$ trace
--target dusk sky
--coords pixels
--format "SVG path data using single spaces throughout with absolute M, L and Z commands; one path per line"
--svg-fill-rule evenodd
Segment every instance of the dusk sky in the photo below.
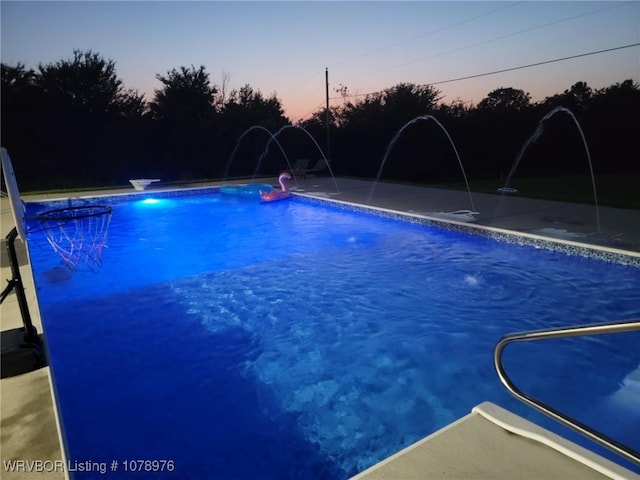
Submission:
M 335 90 L 345 85 L 351 95 L 363 95 L 402 83 L 431 84 L 441 92 L 444 104 L 458 99 L 475 104 L 496 88 L 511 87 L 530 92 L 533 102 L 564 91 L 580 80 L 596 90 L 629 79 L 640 84 L 640 2 L 551 1 L 389 2 L 382 1 L 324 2 L 114 1 L 1 1 L 1 62 L 14 66 L 19 62 L 31 68 L 73 57 L 73 49 L 91 50 L 116 63 L 117 74 L 127 88 L 136 89 L 150 101 L 161 84 L 155 77 L 174 68 L 204 65 L 213 83 L 219 86 L 227 75 L 229 90 L 248 84 L 268 97 L 275 92 L 292 122 L 304 118 L 325 105 L 325 67 L 329 72 L 331 105 L 339 105 L 344 101 Z M 451 80 L 581 55 L 577 58 L 463 80 Z M 605 53 L 583 55 L 610 49 L 617 49 Z

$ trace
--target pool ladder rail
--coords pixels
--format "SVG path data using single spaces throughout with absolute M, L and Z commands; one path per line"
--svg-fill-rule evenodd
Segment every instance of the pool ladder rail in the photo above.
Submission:
M 633 319 L 624 321 L 612 322 L 537 330 L 505 335 L 496 345 L 494 352 L 494 364 L 498 375 L 505 388 L 516 398 L 559 422 L 618 454 L 631 462 L 640 465 L 640 452 L 620 443 L 613 439 L 550 406 L 519 389 L 507 375 L 502 362 L 502 354 L 505 347 L 510 343 L 562 338 L 627 332 L 640 330 L 640 319 Z

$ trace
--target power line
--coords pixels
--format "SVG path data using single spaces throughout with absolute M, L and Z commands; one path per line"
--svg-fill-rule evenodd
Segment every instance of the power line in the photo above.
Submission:
M 505 9 L 511 8 L 517 5 L 525 3 L 523 0 L 518 2 L 514 3 L 494 9 L 490 11 L 456 23 L 451 24 L 436 30 L 427 32 L 403 41 L 384 47 L 353 57 L 344 60 L 335 65 L 336 66 L 362 58 L 406 44 L 423 38 L 429 36 L 434 35 L 459 26 L 472 22 L 476 20 L 493 14 Z
M 616 51 L 629 48 L 640 46 L 640 42 L 620 46 L 564 57 L 523 65 L 471 75 L 433 82 L 427 82 L 427 85 L 437 85 L 466 80 L 524 69 L 578 58 Z M 354 98 L 377 94 L 384 92 L 383 89 L 378 91 L 370 92 L 359 94 L 352 94 L 342 95 L 338 97 L 330 97 L 329 100 L 334 100 L 348 98 Z M 302 117 L 304 118 L 314 112 L 324 104 L 320 104 Z
M 522 0 L 503 6 L 499 7 L 479 15 L 448 25 L 436 30 L 427 32 L 400 42 L 359 55 L 340 61 L 333 66 L 343 65 L 342 64 L 363 58 L 384 51 L 413 42 L 422 38 L 440 33 L 445 31 L 474 21 L 484 17 L 492 15 L 498 12 L 527 2 Z M 307 113 L 302 118 L 306 117 L 322 106 L 321 104 L 319 106 Z M 311 78 L 299 83 L 304 84 L 311 80 Z
M 538 66 L 589 56 L 640 46 L 640 42 L 631 44 L 595 51 L 549 60 L 513 67 L 487 72 L 433 82 L 428 82 L 427 85 L 437 85 L 487 76 Z M 345 95 L 344 97 L 357 97 L 371 95 L 384 92 L 384 90 L 361 94 Z M 331 97 L 332 100 L 343 98 L 343 95 L 339 97 Z
M 428 83 L 431 85 L 435 85 L 459 81 L 507 72 L 522 69 L 568 60 L 579 58 L 587 56 L 610 52 L 633 47 L 640 46 L 640 42 L 636 43 L 612 48 L 597 51 L 574 55 L 566 57 L 534 63 L 520 66 L 507 68 L 505 69 L 462 77 L 452 79 Z
M 304 119 L 305 118 L 324 106 L 324 103 L 321 103 L 302 116 L 301 115 L 300 120 Z M 332 100 L 331 99 L 339 98 L 337 97 L 331 97 L 328 99 Z
M 634 2 L 625 2 L 607 6 L 603 8 L 558 20 L 501 36 L 441 53 L 385 68 L 363 74 L 364 75 L 392 69 L 460 51 L 525 33 L 572 20 L 582 17 L 591 15 L 632 3 Z M 593 52 L 541 62 L 509 68 L 501 70 L 441 81 L 428 84 L 433 85 L 446 83 L 485 76 L 557 62 L 631 47 L 639 45 L 637 44 L 631 44 L 629 45 Z M 518 5 L 525 2 L 518 2 L 457 23 L 433 32 L 429 32 L 410 39 L 351 59 L 356 59 L 396 47 L 429 35 L 434 34 L 494 13 L 498 11 Z M 353 98 L 370 95 L 383 92 L 377 91 L 361 94 L 343 95 L 339 97 L 330 97 L 330 100 L 349 98 Z M 305 118 L 323 105 L 319 105 L 301 118 Z
M 611 5 L 592 11 L 583 13 L 540 25 L 537 25 L 526 29 L 503 35 L 479 42 L 436 54 L 395 65 L 367 72 L 350 78 L 356 78 L 374 73 L 390 70 L 446 55 L 462 51 L 482 45 L 533 31 L 580 18 L 623 6 L 628 5 L 633 2 L 626 2 L 624 3 L 618 3 Z

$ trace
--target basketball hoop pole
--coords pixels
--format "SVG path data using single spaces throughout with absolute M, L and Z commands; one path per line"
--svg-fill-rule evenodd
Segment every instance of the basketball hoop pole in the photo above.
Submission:
M 6 237 L 7 249 L 13 278 L 8 281 L 8 285 L 2 292 L 0 296 L 0 303 L 2 303 L 11 290 L 15 289 L 19 307 L 24 325 L 24 340 L 28 343 L 39 345 L 41 342 L 36 330 L 32 323 L 20 273 L 18 260 L 15 248 L 15 241 L 18 235 L 17 227 L 14 227 Z

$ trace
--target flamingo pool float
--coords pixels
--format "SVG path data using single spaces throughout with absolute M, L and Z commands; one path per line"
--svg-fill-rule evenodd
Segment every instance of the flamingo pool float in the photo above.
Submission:
M 264 202 L 271 202 L 286 199 L 291 197 L 292 195 L 284 181 L 289 180 L 293 177 L 287 172 L 284 172 L 279 175 L 278 181 L 282 190 L 262 191 L 259 192 L 261 200 Z

